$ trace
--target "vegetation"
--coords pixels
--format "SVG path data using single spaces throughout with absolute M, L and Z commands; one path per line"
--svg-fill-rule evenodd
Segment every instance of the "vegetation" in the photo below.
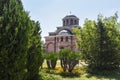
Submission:
M 47 73 L 47 70 L 46 69 L 42 69 L 41 73 L 40 71 L 41 79 L 39 80 L 62 80 L 62 78 L 53 74 Z M 53 68 L 52 70 L 54 70 Z
M 62 49 L 59 54 L 59 56 L 61 63 L 61 67 L 62 67 L 64 72 L 68 69 L 69 72 L 73 72 L 72 71 L 76 65 L 77 63 L 78 65 L 79 58 L 79 54 L 71 51 L 67 49 Z
M 47 65 L 49 69 L 55 69 L 57 60 L 58 60 L 58 56 L 57 53 L 51 52 L 46 54 L 46 59 Z
M 63 70 L 60 65 L 60 61 L 58 59 L 57 63 L 57 67 L 54 69 L 47 69 L 46 66 L 46 62 L 43 63 L 43 68 L 40 72 L 40 73 L 42 80 L 119 80 L 120 78 L 120 71 L 119 70 L 115 71 L 111 71 L 105 70 L 107 71 L 100 71 L 96 73 L 98 74 L 95 74 L 91 73 L 93 74 L 86 72 L 86 70 L 87 68 L 83 66 L 76 65 L 73 70 L 72 73 L 68 72 L 63 72 Z
M 24 79 L 25 71 L 26 67 L 25 67 L 27 51 L 29 49 L 27 48 L 28 40 L 29 19 L 28 15 L 24 10 L 22 4 L 20 0 L 0 0 L 0 4 L 3 4 L 1 5 L 0 6 L 0 37 L 0 80 L 22 80 Z
M 43 61 L 42 53 L 43 51 L 42 50 L 41 39 L 40 34 L 41 34 L 39 22 L 36 22 L 32 21 L 31 32 L 30 30 L 29 37 L 29 45 L 28 46 L 29 50 L 28 48 L 27 61 L 27 80 L 38 80 L 39 76 L 39 69 L 42 65 Z
M 95 80 L 99 78 L 104 80 L 105 79 L 116 79 L 118 80 L 120 75 L 119 68 L 118 70 L 120 63 L 120 23 L 117 22 L 117 15 L 109 17 L 105 17 L 105 18 L 99 15 L 98 18 L 98 22 L 86 19 L 85 22 L 84 26 L 80 29 L 75 28 L 74 30 L 75 34 L 78 39 L 78 46 L 81 52 L 81 54 L 71 51 L 67 49 L 62 49 L 59 54 L 59 56 L 58 55 L 57 54 L 52 52 L 45 55 L 45 56 L 47 63 L 48 69 L 43 68 L 39 73 L 41 67 L 42 69 L 42 65 L 44 58 L 42 54 L 43 52 L 44 54 L 43 44 L 41 41 L 41 31 L 39 22 L 34 22 L 36 21 L 31 20 L 28 14 L 24 9 L 21 0 L 1 0 L 0 3 L 0 80 L 63 80 L 63 77 L 68 79 L 70 80 L 70 78 L 73 80 L 73 78 L 85 80 Z M 81 58 L 88 64 L 88 70 L 92 72 L 94 71 L 94 72 L 98 74 L 91 74 L 86 72 L 87 68 L 81 68 L 80 66 L 76 66 Z M 59 57 L 60 63 L 61 67 L 56 67 L 58 58 Z M 41 76 L 38 75 L 40 74 Z
M 80 29 L 74 29 L 75 35 L 77 36 L 78 40 L 78 46 L 80 50 L 82 55 L 82 59 L 84 59 L 84 60 L 88 65 L 88 67 L 92 70 L 111 70 L 118 69 L 120 64 L 120 48 L 119 50 L 120 46 L 119 47 L 120 43 L 120 32 L 118 31 L 119 23 L 117 21 L 117 17 L 115 16 L 107 17 L 109 18 L 105 17 L 105 18 L 99 15 L 98 18 L 98 22 L 97 22 L 90 20 L 86 19 L 84 26 Z
M 27 12 L 24 9 L 21 0 L 0 0 L 0 80 L 25 80 L 23 79 L 31 80 L 38 79 L 39 71 L 39 67 L 40 67 L 43 60 L 42 61 L 41 52 L 42 54 L 41 47 L 41 38 L 40 36 L 41 32 L 39 22 L 35 22 L 30 19 Z

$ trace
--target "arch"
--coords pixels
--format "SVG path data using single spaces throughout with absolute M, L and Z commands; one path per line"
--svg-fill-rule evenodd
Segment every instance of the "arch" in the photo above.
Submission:
M 47 52 L 54 52 L 54 44 L 51 42 L 47 44 Z
M 66 27 L 62 27 L 64 28 L 59 29 L 56 31 L 56 35 L 60 35 L 58 34 L 63 30 L 68 31 L 66 32 L 70 33 L 71 36 L 72 34 L 73 36 L 72 29 Z
M 72 35 L 72 33 L 68 30 L 62 30 L 57 34 L 64 35 Z

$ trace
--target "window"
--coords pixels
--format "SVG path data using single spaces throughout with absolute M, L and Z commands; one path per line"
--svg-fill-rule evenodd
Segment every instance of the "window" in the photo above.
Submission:
M 73 34 L 69 31 L 67 30 L 63 30 L 58 33 L 58 34 L 63 35 L 71 35 Z
M 68 42 L 68 37 L 66 37 L 66 42 Z
M 73 25 L 73 20 L 71 18 L 70 23 L 70 25 Z
M 77 20 L 75 20 L 74 22 L 75 26 L 77 24 Z
M 57 38 L 57 42 L 59 42 L 59 38 Z
M 65 26 L 65 21 L 63 21 L 63 26 Z
M 61 37 L 61 42 L 63 42 L 63 37 Z
M 66 25 L 70 24 L 69 23 L 68 18 L 66 21 Z

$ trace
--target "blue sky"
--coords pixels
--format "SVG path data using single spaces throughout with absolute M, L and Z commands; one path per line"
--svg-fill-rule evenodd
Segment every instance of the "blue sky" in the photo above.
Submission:
M 29 14 L 31 17 L 31 19 L 41 22 L 40 23 L 42 31 L 42 37 L 47 36 L 48 36 L 48 32 L 54 32 L 58 26 L 62 26 L 62 18 L 65 17 L 65 16 L 71 14 L 69 13 L 76 15 L 80 20 L 80 26 L 82 26 L 84 22 L 85 19 L 87 18 L 92 20 L 96 20 L 97 16 L 100 13 L 104 15 L 102 16 L 108 16 L 106 17 L 114 15 L 115 12 L 118 11 L 118 16 L 120 16 L 120 0 L 22 0 L 24 8 L 25 8 L 25 10 L 30 12 Z

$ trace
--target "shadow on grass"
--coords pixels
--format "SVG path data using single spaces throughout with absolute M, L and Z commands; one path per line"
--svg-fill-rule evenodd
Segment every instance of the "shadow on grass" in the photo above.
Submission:
M 91 73 L 91 72 L 87 73 L 89 74 L 85 76 L 88 78 L 92 78 L 90 77 L 95 76 L 100 79 L 103 78 L 107 78 L 111 80 L 111 79 L 120 80 L 120 69 L 112 71 L 105 71 L 107 70 L 101 71 L 95 71 Z
M 80 77 L 81 74 L 79 73 L 75 73 L 65 72 L 61 72 L 59 75 L 65 78 L 67 77 L 68 78 Z
M 68 72 L 65 72 L 61 71 L 57 72 L 56 70 L 48 69 L 44 72 L 51 74 L 58 75 L 59 75 L 64 78 L 69 78 L 80 77 L 81 73 L 77 72 L 70 72 L 72 73 Z

